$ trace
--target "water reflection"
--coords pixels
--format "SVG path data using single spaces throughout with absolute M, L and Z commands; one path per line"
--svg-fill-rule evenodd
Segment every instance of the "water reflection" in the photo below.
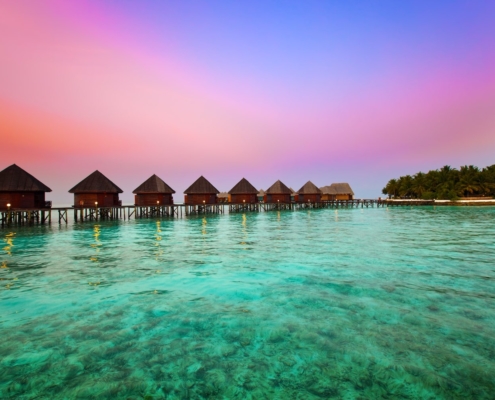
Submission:
M 6 244 L 6 246 L 2 249 L 8 254 L 6 255 L 10 256 L 12 255 L 11 250 L 12 252 L 12 247 L 14 246 L 13 241 L 15 234 L 14 232 L 10 232 L 5 236 L 4 241 Z
M 10 274 L 9 277 L 5 276 L 0 278 L 1 281 L 7 280 L 8 281 L 5 285 L 5 288 L 9 290 L 16 284 L 12 281 L 16 281 L 19 279 L 16 277 L 12 277 L 11 272 L 5 258 L 0 265 L 0 270 Z M 12 257 L 12 247 L 14 247 L 14 240 L 16 233 L 12 232 L 7 233 L 4 238 L 6 245 L 3 249 L 6 257 Z
M 241 244 L 245 247 L 242 248 L 247 249 L 246 243 L 247 241 L 247 219 L 246 214 L 242 214 L 242 240 Z
M 90 244 L 90 248 L 91 247 L 95 249 L 95 254 L 89 258 L 91 261 L 96 262 L 98 261 L 98 254 L 100 251 L 100 247 L 102 246 L 101 242 L 99 238 L 101 233 L 100 226 L 101 225 L 95 225 L 93 229 L 94 235 L 93 233 L 94 240 L 95 242 Z
M 162 232 L 161 227 L 161 222 L 159 221 L 156 222 L 156 226 L 155 241 L 156 241 L 155 246 L 157 247 L 157 251 L 155 253 L 155 260 L 157 260 L 158 261 L 160 256 L 163 254 L 163 250 L 161 247 L 162 234 L 160 233 Z
M 11 232 L 7 234 L 6 235 L 4 239 L 3 239 L 6 244 L 6 245 L 3 249 L 8 257 L 12 257 L 12 247 L 14 246 L 13 241 L 14 241 L 15 233 Z M 0 269 L 8 269 L 7 260 L 3 260 L 1 266 L 0 264 Z

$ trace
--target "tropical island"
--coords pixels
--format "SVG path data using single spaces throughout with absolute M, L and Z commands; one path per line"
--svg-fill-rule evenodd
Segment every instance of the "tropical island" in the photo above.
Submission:
M 397 179 L 391 179 L 382 190 L 382 193 L 390 198 L 404 198 L 430 200 L 432 199 L 451 200 L 456 200 L 464 198 L 482 197 L 485 198 L 495 196 L 495 164 L 481 169 L 475 166 L 463 166 L 458 170 L 447 165 L 439 169 L 426 172 L 428 173 L 419 172 L 412 176 L 410 175 L 402 176 Z

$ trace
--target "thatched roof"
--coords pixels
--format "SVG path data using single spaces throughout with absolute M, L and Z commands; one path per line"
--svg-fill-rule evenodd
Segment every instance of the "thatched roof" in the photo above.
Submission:
M 328 185 L 320 188 L 322 194 L 336 194 L 335 192 L 335 188 L 334 188 L 329 185 Z
M 169 186 L 160 178 L 154 173 L 151 177 L 144 182 L 137 188 L 132 192 L 135 194 L 153 193 L 172 194 L 176 192 Z
M 258 196 L 264 196 L 265 195 L 265 191 L 262 189 L 260 189 L 258 193 Z
M 354 195 L 354 193 L 348 183 L 332 183 L 331 185 L 320 188 L 323 194 L 330 194 L 334 195 L 339 194 L 349 194 Z
M 243 178 L 227 193 L 232 194 L 258 194 L 258 190 L 248 181 L 244 178 Z
M 9 192 L 13 191 L 36 192 L 51 192 L 52 190 L 30 174 L 15 164 L 13 164 L 2 171 L 0 171 L 0 191 L 5 191 Z
M 185 194 L 218 194 L 219 192 L 209 181 L 202 176 L 199 177 L 189 188 L 184 191 Z
M 221 192 L 216 196 L 219 198 L 228 198 L 228 193 L 226 192 Z
M 300 194 L 321 194 L 322 192 L 319 188 L 310 181 L 309 180 L 306 184 L 301 187 L 297 193 Z
M 69 193 L 124 193 L 121 189 L 106 177 L 100 172 L 97 170 L 84 179 L 71 189 L 70 188 Z
M 292 191 L 283 183 L 279 180 L 277 180 L 271 187 L 266 190 L 267 195 L 268 194 L 292 194 Z

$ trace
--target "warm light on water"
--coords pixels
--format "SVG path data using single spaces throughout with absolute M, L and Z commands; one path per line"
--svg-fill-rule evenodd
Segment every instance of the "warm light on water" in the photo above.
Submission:
M 224 399 L 401 398 L 412 399 L 493 398 L 495 391 L 495 208 L 461 207 L 325 210 L 256 213 L 175 219 L 125 221 L 5 228 L 0 231 L 3 241 L 0 256 L 0 398 L 133 398 L 220 398 Z

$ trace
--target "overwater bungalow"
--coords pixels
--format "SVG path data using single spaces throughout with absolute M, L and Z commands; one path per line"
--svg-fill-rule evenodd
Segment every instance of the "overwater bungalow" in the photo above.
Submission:
M 305 202 L 310 202 L 312 203 L 321 201 L 322 191 L 315 185 L 310 181 L 309 181 L 298 190 L 297 195 L 295 201 L 302 203 Z
M 97 170 L 91 174 L 68 191 L 74 194 L 74 207 L 116 207 L 121 206 L 121 202 L 119 199 L 119 193 L 124 193 L 121 189 L 100 172 Z
M 187 189 L 184 192 L 184 204 L 189 205 L 217 204 L 218 200 L 217 196 L 220 192 L 206 179 L 202 175 Z
M 155 174 L 154 174 L 133 191 L 135 195 L 135 206 L 153 206 L 170 205 L 174 204 L 173 195 L 175 192 L 171 187 Z
M 51 207 L 51 202 L 45 202 L 45 192 L 51 192 L 52 190 L 33 176 L 15 164 L 13 164 L 0 172 L 0 209 L 38 209 Z
M 266 190 L 264 200 L 265 203 L 291 203 L 291 196 L 292 192 L 289 187 L 288 187 L 278 179 L 270 188 Z
M 354 193 L 348 183 L 332 183 L 331 185 L 320 188 L 322 192 L 321 200 L 352 200 L 354 196 Z
M 242 203 L 246 203 L 251 204 L 258 203 L 258 190 L 248 181 L 244 177 L 229 191 L 229 203 L 239 204 Z

